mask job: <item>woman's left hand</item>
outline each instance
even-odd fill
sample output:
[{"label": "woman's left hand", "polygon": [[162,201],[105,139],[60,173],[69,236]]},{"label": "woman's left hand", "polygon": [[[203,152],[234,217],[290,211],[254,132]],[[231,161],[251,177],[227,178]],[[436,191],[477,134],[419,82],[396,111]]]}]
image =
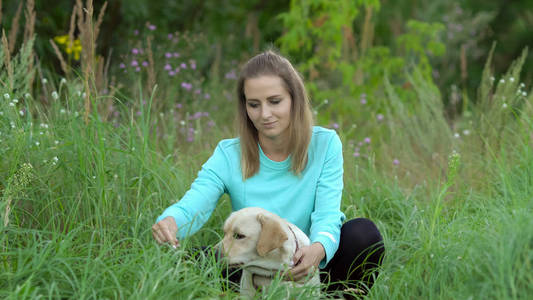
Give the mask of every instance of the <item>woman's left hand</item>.
[{"label": "woman's left hand", "polygon": [[298,250],[295,254],[293,258],[294,267],[289,270],[288,274],[285,275],[286,280],[290,280],[297,281],[305,277],[309,274],[317,270],[320,262],[325,256],[325,251],[321,243],[316,242],[308,246],[305,246]]}]

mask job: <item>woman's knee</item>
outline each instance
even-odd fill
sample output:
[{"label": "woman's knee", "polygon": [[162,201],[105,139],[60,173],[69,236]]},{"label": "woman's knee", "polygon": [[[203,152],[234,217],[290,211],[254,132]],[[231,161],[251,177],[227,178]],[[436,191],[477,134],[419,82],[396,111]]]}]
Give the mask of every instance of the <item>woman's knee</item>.
[{"label": "woman's knee", "polygon": [[344,223],[341,229],[341,243],[346,247],[359,251],[368,251],[375,252],[375,255],[381,256],[384,251],[383,239],[381,234],[375,223],[368,219],[364,218],[355,218]]}]

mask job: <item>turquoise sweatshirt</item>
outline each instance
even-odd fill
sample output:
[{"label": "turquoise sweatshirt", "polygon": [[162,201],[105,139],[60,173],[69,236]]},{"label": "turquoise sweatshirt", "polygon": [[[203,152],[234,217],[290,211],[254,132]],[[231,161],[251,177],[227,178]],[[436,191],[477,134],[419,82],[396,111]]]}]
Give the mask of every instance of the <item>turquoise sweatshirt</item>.
[{"label": "turquoise sweatshirt", "polygon": [[290,155],[285,161],[277,162],[270,160],[259,146],[260,156],[260,171],[243,182],[240,166],[240,142],[239,138],[220,140],[213,154],[202,167],[193,183],[181,200],[169,207],[157,218],[157,222],[169,216],[174,218],[178,227],[178,239],[194,234],[208,219],[215,208],[219,198],[225,193],[229,194],[233,211],[248,207],[260,207],[277,214],[296,225],[309,236],[311,243],[318,242],[322,244],[327,255],[321,262],[319,267],[324,268],[338,249],[341,225],[345,218],[340,208],[343,185],[343,166],[342,143],[334,130],[314,126],[308,152],[308,164],[299,178],[290,171],[291,161]]}]

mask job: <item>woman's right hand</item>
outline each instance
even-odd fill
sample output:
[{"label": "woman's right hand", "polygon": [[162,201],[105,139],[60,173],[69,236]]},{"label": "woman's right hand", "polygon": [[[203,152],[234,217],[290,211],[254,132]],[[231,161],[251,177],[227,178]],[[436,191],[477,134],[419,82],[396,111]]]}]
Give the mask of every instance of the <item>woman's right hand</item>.
[{"label": "woman's right hand", "polygon": [[174,218],[170,216],[168,216],[152,226],[152,233],[154,238],[159,244],[168,243],[175,248],[179,247],[179,242],[176,236],[178,230],[177,225]]}]

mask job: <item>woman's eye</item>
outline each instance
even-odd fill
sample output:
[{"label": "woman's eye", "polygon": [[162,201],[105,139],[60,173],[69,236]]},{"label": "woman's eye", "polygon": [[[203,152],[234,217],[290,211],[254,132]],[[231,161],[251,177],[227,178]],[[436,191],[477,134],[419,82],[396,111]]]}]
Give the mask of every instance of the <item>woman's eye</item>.
[{"label": "woman's eye", "polygon": [[252,108],[254,108],[258,107],[258,104],[254,103],[248,103],[248,106]]},{"label": "woman's eye", "polygon": [[282,101],[278,99],[277,99],[275,100],[270,101],[271,103],[275,105],[280,103]]},{"label": "woman's eye", "polygon": [[234,239],[240,240],[241,239],[245,238],[245,236],[241,234],[237,233],[234,233],[233,235]]}]

